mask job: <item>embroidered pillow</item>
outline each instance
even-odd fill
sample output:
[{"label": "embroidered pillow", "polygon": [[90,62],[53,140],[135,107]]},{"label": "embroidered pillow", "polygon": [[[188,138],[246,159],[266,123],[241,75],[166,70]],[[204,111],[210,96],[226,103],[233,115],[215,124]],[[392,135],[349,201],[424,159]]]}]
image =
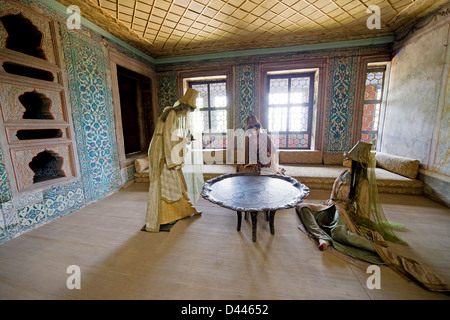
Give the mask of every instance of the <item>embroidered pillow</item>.
[{"label": "embroidered pillow", "polygon": [[135,162],[135,166],[136,172],[141,172],[149,167],[149,162],[147,156],[146,158],[136,159]]},{"label": "embroidered pillow", "polygon": [[420,161],[404,157],[387,154],[386,153],[376,152],[376,166],[397,174],[407,177],[411,179],[415,179],[418,173]]}]

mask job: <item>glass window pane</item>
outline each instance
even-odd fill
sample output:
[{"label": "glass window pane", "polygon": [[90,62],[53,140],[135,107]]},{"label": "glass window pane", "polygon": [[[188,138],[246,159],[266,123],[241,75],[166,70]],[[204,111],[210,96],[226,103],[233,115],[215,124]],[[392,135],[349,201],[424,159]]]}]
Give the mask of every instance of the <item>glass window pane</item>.
[{"label": "glass window pane", "polygon": [[204,108],[208,107],[208,84],[194,84],[191,87],[199,92],[198,98],[197,96],[196,104],[198,108]]},{"label": "glass window pane", "polygon": [[309,101],[309,94],[310,78],[308,77],[297,77],[291,79],[290,103],[294,104],[299,103],[308,103]]},{"label": "glass window pane", "polygon": [[204,148],[226,148],[226,138],[224,134],[227,130],[227,110],[228,102],[227,95],[226,80],[213,80],[209,81],[205,79],[200,82],[190,82],[190,86],[199,92],[199,93],[196,103],[199,111],[194,119],[197,127],[202,129],[203,133],[202,143]]},{"label": "glass window pane", "polygon": [[221,133],[216,133],[208,132],[203,134],[203,140],[202,142],[203,148],[224,149],[226,148],[226,144],[227,140],[226,139],[226,135]]},{"label": "glass window pane", "polygon": [[287,104],[288,102],[288,88],[289,78],[284,78],[282,79],[270,79],[269,88],[269,105],[282,104]]},{"label": "glass window pane", "polygon": [[[314,91],[314,73],[307,73],[297,74],[293,73],[268,77],[269,86],[268,91],[267,128],[271,135],[277,132],[283,132],[278,137],[274,138],[279,145],[279,148],[305,149],[310,147],[309,143],[310,130],[309,123],[311,119],[309,115],[313,107],[313,102],[310,98]],[[306,136],[303,134],[296,134],[293,132],[306,132]]]},{"label": "glass window pane", "polygon": [[308,107],[294,106],[296,107],[291,107],[289,110],[289,131],[307,131],[308,129]]},{"label": "glass window pane", "polygon": [[281,135],[275,134],[271,134],[269,135],[274,145],[278,148],[286,148],[286,136],[285,134]]},{"label": "glass window pane", "polygon": [[380,108],[380,104],[364,104],[363,115],[362,127],[362,131],[377,131],[378,129],[379,115]]},{"label": "glass window pane", "polygon": [[382,87],[384,75],[384,72],[378,71],[380,72],[368,72],[366,76],[366,81],[365,86],[366,84],[365,95],[365,100],[381,100],[382,96]]},{"label": "glass window pane", "polygon": [[287,146],[287,139],[285,137],[284,135],[284,137],[280,137],[278,143],[279,147],[282,148],[286,148]]},{"label": "glass window pane", "polygon": [[209,121],[207,111],[202,111],[198,109],[192,114],[194,124],[194,128],[200,128],[198,129],[203,131],[201,132],[205,132],[209,130]]},{"label": "glass window pane", "polygon": [[226,135],[222,135],[217,141],[217,148],[221,148],[225,149],[227,144],[227,142]]},{"label": "glass window pane", "polygon": [[287,126],[287,112],[288,108],[286,107],[271,107],[268,111],[268,130],[272,132],[277,131],[286,131],[287,129],[286,124]]},{"label": "glass window pane", "polygon": [[226,148],[226,136],[222,134],[218,133],[213,135],[213,139],[212,144],[214,148],[219,149]]},{"label": "glass window pane", "polygon": [[209,130],[210,130],[210,125],[209,121],[208,112],[206,111],[201,111],[203,126],[203,131],[205,131],[205,132]]},{"label": "glass window pane", "polygon": [[211,131],[216,133],[219,132],[223,133],[226,132],[227,128],[227,111],[225,110],[212,110],[211,113]]},{"label": "glass window pane", "polygon": [[215,107],[216,108],[221,107],[225,107],[227,106],[226,87],[226,82],[221,82],[219,83],[210,83],[210,99],[211,107]]},{"label": "glass window pane", "polygon": [[211,135],[208,133],[204,133],[203,136],[202,140],[202,144],[203,148],[213,148],[212,143],[212,135]]},{"label": "glass window pane", "polygon": [[367,143],[371,143],[375,145],[376,145],[377,135],[377,133],[371,132],[367,133],[362,133],[361,140],[362,141]]},{"label": "glass window pane", "polygon": [[288,148],[308,148],[308,134],[289,134],[288,139]]},{"label": "glass window pane", "polygon": [[370,142],[376,145],[378,133],[381,103],[373,103],[376,102],[381,102],[383,98],[382,93],[385,71],[381,70],[369,70],[366,74],[364,100],[362,121],[361,134],[361,141]]}]

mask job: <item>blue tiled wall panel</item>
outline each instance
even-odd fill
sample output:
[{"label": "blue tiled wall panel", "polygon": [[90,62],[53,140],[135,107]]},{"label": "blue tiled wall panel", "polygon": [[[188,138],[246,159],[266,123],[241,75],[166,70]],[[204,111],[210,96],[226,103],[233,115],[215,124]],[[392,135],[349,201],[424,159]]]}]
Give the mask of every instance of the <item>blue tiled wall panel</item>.
[{"label": "blue tiled wall panel", "polygon": [[95,201],[119,189],[121,184],[120,172],[115,134],[114,113],[106,59],[104,53],[98,45],[91,40],[82,38],[78,33],[62,29],[64,55],[67,67],[69,92],[78,154],[85,197],[87,203]]}]

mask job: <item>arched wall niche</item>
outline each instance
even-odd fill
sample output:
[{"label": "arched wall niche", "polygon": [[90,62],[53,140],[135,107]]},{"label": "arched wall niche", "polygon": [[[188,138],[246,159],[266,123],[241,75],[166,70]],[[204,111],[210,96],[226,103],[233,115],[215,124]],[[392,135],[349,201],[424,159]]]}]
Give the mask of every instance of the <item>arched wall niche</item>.
[{"label": "arched wall niche", "polygon": [[25,111],[23,114],[22,119],[35,119],[40,120],[51,119],[55,119],[50,110],[52,104],[52,100],[48,98],[45,94],[33,90],[33,91],[26,92],[19,96],[18,99],[25,109]]},{"label": "arched wall niche", "polygon": [[33,179],[33,183],[37,183],[54,179],[60,178],[66,176],[62,168],[64,159],[57,153],[56,153],[51,150],[46,150],[37,154],[28,165],[33,170],[34,174]]},{"label": "arched wall niche", "polygon": [[12,197],[20,197],[26,193],[72,182],[79,179],[80,173],[67,84],[67,79],[58,22],[37,7],[30,6],[22,2],[11,0],[0,0],[0,131],[7,133],[0,136],[0,142]]},{"label": "arched wall niche", "polygon": [[43,34],[32,22],[21,13],[12,14],[7,14],[0,17],[0,21],[6,30],[7,34],[5,44],[5,48],[9,49],[42,59],[47,60],[45,53],[42,48],[42,44]]}]

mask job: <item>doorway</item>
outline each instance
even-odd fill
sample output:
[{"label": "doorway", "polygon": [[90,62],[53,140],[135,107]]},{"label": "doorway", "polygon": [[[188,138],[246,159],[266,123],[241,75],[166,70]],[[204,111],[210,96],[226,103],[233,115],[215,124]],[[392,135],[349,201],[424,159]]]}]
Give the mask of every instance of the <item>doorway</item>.
[{"label": "doorway", "polygon": [[151,85],[151,79],[145,76],[121,66],[117,65],[117,75],[120,103],[120,108],[122,123],[123,138],[125,157],[130,158],[147,152],[150,141],[153,134],[154,128]]}]

